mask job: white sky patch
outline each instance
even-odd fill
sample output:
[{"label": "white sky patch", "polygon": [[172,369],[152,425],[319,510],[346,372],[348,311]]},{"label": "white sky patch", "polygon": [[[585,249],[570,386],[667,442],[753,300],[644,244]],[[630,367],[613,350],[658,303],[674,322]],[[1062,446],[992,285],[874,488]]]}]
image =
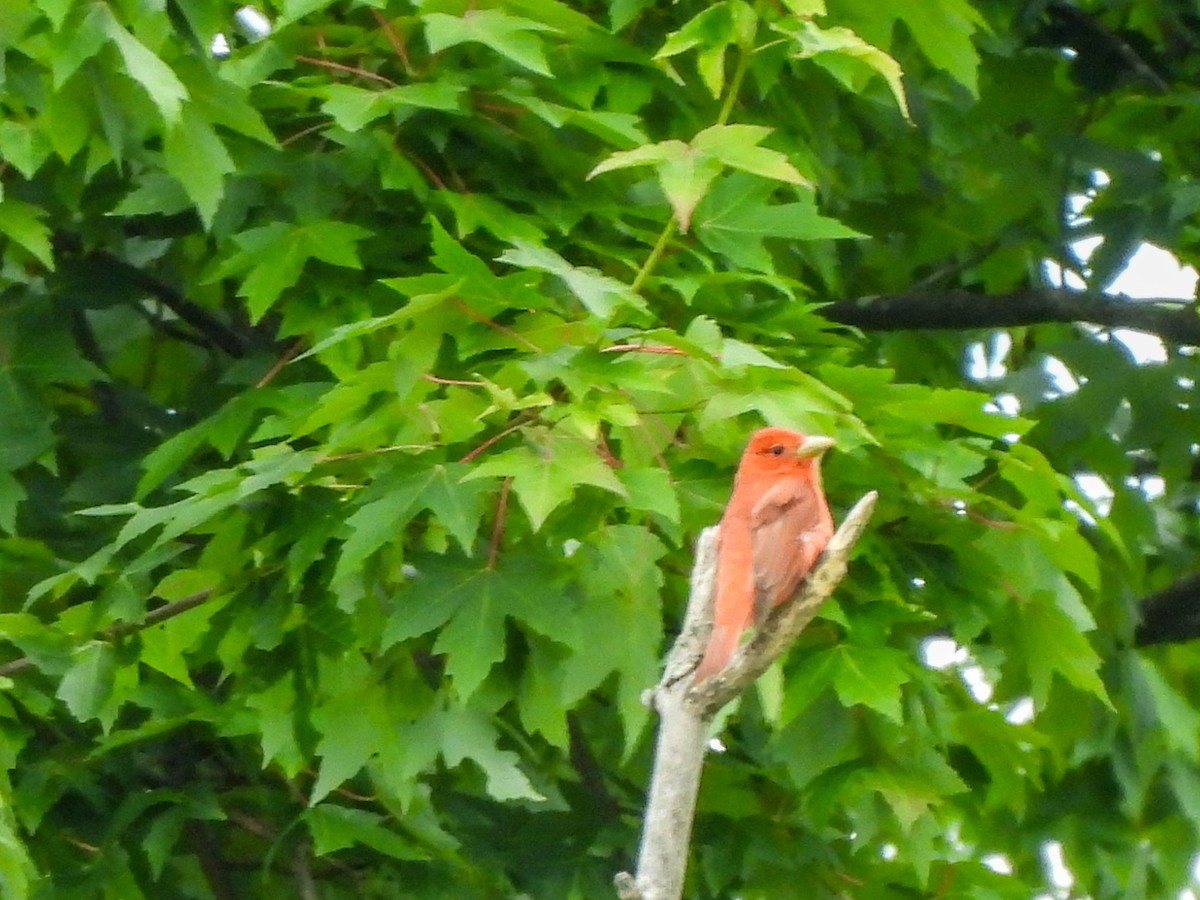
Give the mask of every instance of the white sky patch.
[{"label": "white sky patch", "polygon": [[1017,725],[1025,724],[1033,720],[1036,712],[1036,708],[1031,697],[1023,697],[1012,703],[1005,715],[1005,718],[1010,724]]},{"label": "white sky patch", "polygon": [[[1053,260],[1044,260],[1043,265],[1048,281],[1061,287],[1082,290],[1086,289],[1086,283],[1077,273],[1065,269],[1057,262]],[[1094,251],[1104,240],[1099,236],[1090,236],[1075,241],[1072,248],[1078,261],[1085,265]],[[1072,208],[1077,217],[1082,208],[1086,208],[1086,203],[1079,209]],[[1086,221],[1086,217],[1081,217],[1081,221]]]},{"label": "white sky patch", "polygon": [[932,637],[922,642],[921,648],[925,664],[931,668],[941,670],[966,661],[968,657],[967,651],[950,638]]},{"label": "white sky patch", "polygon": [[1149,475],[1142,477],[1132,476],[1126,480],[1126,486],[1138,490],[1149,500],[1159,499],[1165,495],[1165,481],[1160,475]]},{"label": "white sky patch", "polygon": [[[1200,278],[1194,267],[1182,264],[1171,252],[1150,242],[1143,242],[1130,257],[1126,265],[1107,288],[1106,294],[1124,296],[1134,300],[1167,299],[1189,300],[1196,297],[1197,284]],[[1111,331],[1114,338],[1124,344],[1139,363],[1162,362],[1166,360],[1166,349],[1159,337],[1141,332],[1118,328]],[[1112,181],[1107,173],[1098,169],[1091,172],[1091,187],[1085,192],[1073,195],[1067,199],[1069,225],[1080,226],[1089,224],[1088,207],[1095,195]],[[1065,270],[1057,261],[1045,260],[1042,265],[1048,281],[1061,287],[1082,290],[1088,286],[1076,272]],[[1102,235],[1091,235],[1072,243],[1072,252],[1085,269],[1092,254],[1103,241]],[[1160,159],[1161,155],[1152,154],[1153,158]]]},{"label": "white sky patch", "polygon": [[1066,865],[1061,842],[1051,840],[1042,845],[1042,857],[1050,882],[1061,892],[1068,892],[1074,883],[1074,877]]},{"label": "white sky patch", "polygon": [[[1112,282],[1105,292],[1111,295],[1122,295],[1133,300],[1171,299],[1188,300],[1195,298],[1200,275],[1194,267],[1182,264],[1170,251],[1145,241],[1131,256],[1125,267]],[[1129,329],[1117,328],[1110,331],[1114,338],[1124,344],[1139,363],[1164,362],[1167,356],[1165,347],[1160,337]],[[1048,280],[1065,288],[1083,290],[1088,286],[1077,273],[1063,269],[1056,261],[1045,260],[1043,266]],[[1098,235],[1077,240],[1072,246],[1077,259],[1085,265],[1103,239]],[[1090,198],[1081,193],[1069,199],[1073,222],[1085,223],[1089,220],[1085,214]],[[1102,171],[1093,174],[1093,181],[1101,187],[1109,181]]]},{"label": "white sky patch", "polygon": [[1109,514],[1114,496],[1114,492],[1103,478],[1093,473],[1079,473],[1074,476],[1073,480],[1080,491],[1092,501],[1099,515],[1105,516]]},{"label": "white sky patch", "polygon": [[[1192,865],[1192,880],[1195,886],[1200,886],[1200,853],[1193,858]],[[1198,900],[1197,892],[1191,888],[1182,890],[1178,896],[1179,900]]]},{"label": "white sky patch", "polygon": [[1019,415],[1021,410],[1019,399],[1012,393],[1002,393],[994,396],[988,405],[1001,414],[1011,417],[1015,417]]},{"label": "white sky patch", "polygon": [[1059,395],[1071,394],[1077,391],[1079,387],[1079,382],[1067,366],[1058,358],[1048,355],[1043,362],[1044,369]]},{"label": "white sky patch", "polygon": [[1011,875],[1013,870],[1011,861],[1006,855],[999,853],[994,853],[984,856],[981,860],[982,864],[994,872],[1005,875]]},{"label": "white sky patch", "polygon": [[1140,363],[1164,363],[1167,358],[1166,348],[1162,340],[1157,336],[1127,329],[1113,329],[1112,336],[1127,347],[1135,359]]},{"label": "white sky patch", "polygon": [[1143,243],[1130,259],[1128,263],[1109,288],[1109,293],[1122,294],[1134,299],[1191,299],[1195,297],[1197,283],[1200,278],[1195,268],[1189,265],[1182,265],[1171,252],[1151,243]]},{"label": "white sky patch", "polygon": [[970,344],[967,348],[967,365],[969,377],[979,381],[1002,378],[1008,371],[1006,360],[1012,346],[1011,336],[1005,331],[999,331],[992,334],[986,342],[980,341]]},{"label": "white sky patch", "polygon": [[937,670],[955,668],[975,700],[983,705],[992,698],[994,690],[982,668],[975,663],[967,650],[949,638],[931,637],[922,642],[921,648],[925,665]]}]

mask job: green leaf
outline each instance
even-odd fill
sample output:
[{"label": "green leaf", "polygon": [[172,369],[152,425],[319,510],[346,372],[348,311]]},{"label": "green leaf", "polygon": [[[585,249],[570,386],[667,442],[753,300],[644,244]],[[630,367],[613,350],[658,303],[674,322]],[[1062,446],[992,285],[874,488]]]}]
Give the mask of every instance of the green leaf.
[{"label": "green leaf", "polygon": [[441,732],[441,753],[446,765],[454,767],[469,759],[478,765],[485,775],[488,794],[497,801],[538,800],[545,799],[533,786],[519,765],[519,759],[515,753],[497,748],[497,736],[495,727],[488,718],[473,710],[461,707],[452,707],[446,710],[439,723]]},{"label": "green leaf", "polygon": [[129,32],[108,9],[107,5],[99,4],[94,8],[103,11],[102,26],[106,35],[117,47],[124,62],[126,74],[145,89],[169,126],[178,120],[183,102],[188,96],[187,90],[171,68]]},{"label": "green leaf", "polygon": [[1188,699],[1167,681],[1158,665],[1143,656],[1139,655],[1135,658],[1137,671],[1153,702],[1155,718],[1165,734],[1169,744],[1173,749],[1194,761],[1200,761],[1200,715]]},{"label": "green leaf", "polygon": [[662,46],[655,55],[655,59],[664,59],[695,48],[699,50],[698,65],[702,80],[714,98],[721,96],[725,81],[725,50],[731,44],[750,49],[758,19],[753,8],[742,0],[723,0],[704,9],[679,29],[670,33]]},{"label": "green leaf", "polygon": [[615,152],[592,169],[587,175],[588,179],[610,171],[648,165],[658,165],[677,160],[688,154],[692,148],[681,140],[669,140],[662,142],[644,145],[631,150]]},{"label": "green leaf", "polygon": [[543,49],[540,33],[556,33],[557,29],[543,23],[508,14],[498,9],[471,9],[460,16],[452,16],[438,12],[428,13],[423,16],[426,39],[431,53],[438,53],[451,46],[467,42],[481,43],[521,66],[549,78],[551,74]]},{"label": "green leaf", "polygon": [[572,498],[580,484],[592,485],[622,496],[626,493],[625,488],[610,468],[590,446],[573,436],[547,430],[531,430],[528,434],[529,440],[515,448],[498,453],[482,462],[466,475],[465,479],[512,477],[514,491],[535,530],[539,529],[555,509]]},{"label": "green leaf", "polygon": [[1015,726],[1007,722],[998,710],[966,710],[955,717],[953,727],[956,734],[985,768],[988,774],[987,793],[988,804],[1005,806],[1018,815],[1024,814],[1027,793],[1030,788],[1040,787],[1037,753],[1030,751],[1040,740],[1025,727]]},{"label": "green leaf", "polygon": [[700,153],[710,156],[726,166],[765,178],[801,186],[809,186],[809,182],[794,168],[784,153],[756,146],[771,133],[771,129],[763,126],[733,124],[729,125],[714,125],[699,132],[691,142],[692,147]]},{"label": "green leaf", "polygon": [[113,693],[117,667],[115,651],[111,644],[103,641],[90,641],[76,651],[71,665],[60,681],[56,696],[63,701],[73,716],[81,722],[100,717]]},{"label": "green leaf", "polygon": [[783,700],[779,714],[780,725],[784,725],[803,714],[827,688],[832,688],[839,661],[834,647],[805,653],[786,680]]},{"label": "green leaf", "polygon": [[1031,682],[1031,693],[1036,706],[1042,707],[1048,699],[1052,676],[1057,673],[1073,686],[1094,696],[1110,707],[1112,703],[1099,674],[1101,658],[1071,620],[1054,601],[1054,595],[1046,591],[1039,591],[1024,599],[1018,611],[1020,630]]},{"label": "green leaf", "polygon": [[470,468],[465,464],[452,463],[433,467],[421,493],[420,502],[433,513],[437,520],[458,542],[465,553],[471,554],[484,512],[485,486],[472,484],[463,480]]},{"label": "green leaf", "polygon": [[862,38],[851,29],[839,26],[821,27],[807,19],[793,19],[772,26],[786,35],[793,41],[793,56],[802,59],[809,59],[826,70],[852,91],[861,90],[866,78],[873,74],[883,77],[905,118],[910,119],[907,99],[902,80],[903,72],[894,58]]},{"label": "green leaf", "polygon": [[225,177],[235,170],[234,162],[212,126],[190,104],[184,107],[178,118],[167,131],[164,141],[164,163],[168,172],[176,178],[196,207],[206,225],[210,227],[224,193]]},{"label": "green leaf", "polygon": [[111,212],[115,216],[168,215],[181,212],[195,202],[189,194],[180,178],[159,172],[146,174]]},{"label": "green leaf", "polygon": [[591,170],[588,179],[612,170],[649,165],[655,166],[661,186],[671,205],[680,228],[685,231],[689,228],[693,211],[725,166],[771,179],[798,185],[809,184],[782,153],[757,146],[770,132],[770,128],[748,125],[716,125],[700,131],[689,145],[677,140],[670,140],[614,153]]},{"label": "green leaf", "polygon": [[433,82],[402,85],[380,91],[344,84],[325,85],[320,92],[325,99],[322,110],[333,118],[338,126],[350,132],[356,132],[372,121],[405,108],[456,111],[461,108],[465,85],[448,82]]},{"label": "green leaf", "polygon": [[663,162],[658,168],[658,176],[663,191],[670,203],[676,220],[684,233],[689,229],[692,213],[722,169],[720,162],[690,147],[678,157]]},{"label": "green leaf", "polygon": [[902,686],[912,680],[907,655],[897,650],[885,647],[864,647],[843,643],[834,648],[833,685],[842,703],[848,706],[859,704],[869,707],[898,723],[904,722],[900,703]]},{"label": "green leaf", "polygon": [[53,148],[49,140],[39,131],[27,124],[8,120],[0,122],[0,152],[6,161],[27,178],[33,178],[51,153]]},{"label": "green leaf", "polygon": [[493,666],[504,657],[506,619],[511,618],[553,640],[570,643],[575,640],[574,620],[564,614],[571,594],[547,592],[554,575],[539,559],[520,556],[505,556],[494,568],[481,568],[457,558],[418,560],[417,572],[396,597],[394,611],[384,627],[381,639],[383,648],[442,628],[434,647],[435,652],[447,653],[446,670],[464,702],[477,691]]},{"label": "green leaf", "polygon": [[277,764],[292,778],[310,763],[307,756],[301,752],[296,735],[296,692],[292,678],[285,675],[266,688],[248,696],[245,704],[257,714],[256,727],[259,733],[263,760]]},{"label": "green leaf", "polygon": [[834,219],[821,216],[811,195],[801,193],[797,202],[771,205],[768,201],[777,188],[770,181],[744,174],[735,174],[719,180],[697,207],[693,223],[696,235],[709,248],[724,255],[739,267],[767,273],[775,272],[773,261],[764,244],[765,238],[782,238],[796,240],[821,240],[866,237]]},{"label": "green leaf", "polygon": [[54,445],[55,437],[52,427],[54,416],[28,387],[8,369],[0,368],[0,407],[4,412],[0,419],[0,468],[11,471],[23,467],[36,459]]},{"label": "green leaf", "polygon": [[304,225],[294,225],[277,222],[243,231],[234,238],[240,249],[221,264],[209,279],[215,281],[240,272],[246,272],[238,294],[247,300],[247,307],[255,321],[261,318],[285,290],[295,284],[309,259],[314,258],[336,266],[362,268],[357,252],[357,243],[371,234],[368,230],[355,224],[323,220]]},{"label": "green leaf", "polygon": [[628,504],[631,509],[636,509],[660,515],[673,524],[680,524],[680,509],[678,495],[669,472],[660,468],[622,468],[614,471],[628,493]]},{"label": "green leaf", "polygon": [[90,4],[85,7],[78,4],[71,4],[60,11],[59,16],[65,18],[69,12],[75,13],[73,22],[67,27],[56,27],[52,45],[55,51],[52,60],[52,83],[55,90],[60,90],[85,61],[93,58],[108,41],[105,30],[111,16],[108,9],[100,4]]},{"label": "green leaf", "polygon": [[404,526],[422,509],[429,509],[437,519],[455,538],[466,553],[471,553],[483,511],[483,485],[462,482],[462,477],[470,471],[462,464],[438,464],[427,469],[382,482],[382,497],[365,502],[345,522],[351,533],[343,546],[333,578],[334,583],[360,569],[363,562],[383,546],[401,541]]},{"label": "green leaf", "polygon": [[12,198],[5,198],[0,205],[0,233],[22,248],[48,269],[54,269],[54,259],[50,241],[50,228],[41,221],[46,215],[45,211],[38,207]]},{"label": "green leaf", "polygon": [[417,497],[419,493],[419,481],[413,480],[406,484],[400,484],[386,496],[363,505],[347,518],[346,525],[350,532],[350,536],[343,545],[333,579],[335,583],[359,571],[364,561],[386,544],[400,542],[402,527],[413,517]]},{"label": "green leaf", "polygon": [[594,269],[573,266],[553,251],[522,241],[515,241],[513,247],[499,256],[499,261],[513,265],[547,272],[560,278],[587,309],[590,313],[608,322],[621,308],[631,308],[644,313],[647,309],[645,301],[625,283],[604,275]]},{"label": "green leaf", "polygon": [[898,0],[884,8],[869,0],[833,0],[834,11],[851,17],[860,32],[880,45],[890,39],[897,21],[902,21],[922,51],[934,66],[942,68],[974,94],[978,95],[978,71],[980,60],[972,40],[975,33],[987,27],[981,12],[964,0],[940,0],[935,5],[919,0]]},{"label": "green leaf", "polygon": [[390,705],[382,686],[372,676],[365,662],[355,650],[340,659],[327,661],[325,684],[332,689],[330,694],[322,699],[312,713],[312,725],[320,736],[315,751],[321,759],[318,775],[309,798],[310,805],[316,805],[333,790],[358,773],[387,742],[396,740],[396,723],[390,720]]},{"label": "green leaf", "polygon": [[10,534],[16,534],[17,511],[19,506],[28,496],[20,482],[6,469],[0,469],[0,529]]},{"label": "green leaf", "polygon": [[619,675],[618,709],[623,727],[626,754],[632,753],[650,716],[641,694],[658,678],[663,631],[660,597],[664,574],[658,565],[668,549],[649,528],[632,525],[610,525],[589,536],[572,558],[580,566],[578,579],[586,597],[574,614],[578,637],[564,636],[571,652],[544,677],[557,679],[561,706],[570,709],[614,672]]},{"label": "green leaf", "polygon": [[420,861],[430,859],[429,852],[386,826],[384,817],[374,812],[326,803],[321,803],[304,811],[304,819],[313,838],[313,852],[320,857],[359,844],[376,850],[393,859]]},{"label": "green leaf", "polygon": [[218,612],[220,604],[214,603],[210,605],[205,604],[146,629],[141,632],[142,652],[140,658],[143,663],[194,690],[186,658],[209,633],[211,617]]},{"label": "green leaf", "polygon": [[802,17],[809,17],[824,16],[827,12],[825,0],[783,0],[783,4],[793,16]]}]

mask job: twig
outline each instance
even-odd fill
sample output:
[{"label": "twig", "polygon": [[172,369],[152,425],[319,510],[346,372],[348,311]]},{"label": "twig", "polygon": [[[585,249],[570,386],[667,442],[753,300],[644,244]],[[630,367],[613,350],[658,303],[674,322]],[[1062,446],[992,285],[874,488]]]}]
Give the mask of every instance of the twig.
[{"label": "twig", "polygon": [[297,843],[294,849],[291,866],[298,897],[302,900],[320,900],[320,892],[312,871],[312,846],[310,842],[303,840]]},{"label": "twig", "polygon": [[635,277],[630,287],[631,291],[636,294],[640,292],[656,266],[666,249],[677,228],[673,212],[664,227],[654,247]]},{"label": "twig", "polygon": [[304,339],[296,339],[285,351],[262,377],[256,382],[255,387],[260,388],[264,387],[275,378],[278,373],[299,353],[304,344]]},{"label": "twig", "polygon": [[451,379],[437,376],[430,373],[421,373],[421,378],[432,383],[443,385],[476,387],[485,386],[485,382],[478,380]]},{"label": "twig", "polygon": [[363,78],[380,82],[392,87],[397,87],[397,83],[386,77],[365,69],[329,60],[297,54],[296,59],[309,64],[357,76]]},{"label": "twig", "polygon": [[411,77],[416,74],[404,43],[389,20],[378,9],[372,9],[371,12],[397,57],[401,62],[407,75]]},{"label": "twig", "polygon": [[666,345],[623,343],[601,348],[599,352],[617,352],[632,351],[676,355],[688,355],[687,351],[673,346]]},{"label": "twig", "polygon": [[[102,640],[111,640],[139,632],[177,616],[200,605],[209,599],[216,592],[210,588],[192,594],[149,611],[140,622],[116,622],[104,629],[98,637]],[[0,676],[12,676],[35,666],[31,657],[24,656],[0,665]]]},{"label": "twig", "polygon": [[878,495],[871,491],[854,506],[794,598],[775,608],[749,642],[738,649],[725,671],[696,685],[691,679],[712,628],[716,528],[705,529],[698,538],[687,610],[679,637],[670,652],[659,685],[647,694],[661,720],[644,820],[636,876],[621,872],[614,880],[620,900],[678,900],[682,893],[695,806],[703,764],[705,743],[714,717],[721,708],[743,691],[788,648],[845,576],[850,551],[866,527]]},{"label": "twig", "polygon": [[508,435],[522,428],[536,417],[536,412],[531,413],[528,409],[511,419],[511,424],[498,433],[485,440],[462,457],[458,462],[466,463],[471,461],[491,446]]},{"label": "twig", "polygon": [[523,335],[506,326],[499,323],[478,312],[457,297],[451,298],[452,304],[469,317],[497,331],[510,337],[532,351],[539,353],[543,350]]},{"label": "twig", "polygon": [[509,476],[503,479],[489,545],[487,564],[488,571],[494,569],[498,555],[500,542],[502,537],[508,502],[513,478]]}]

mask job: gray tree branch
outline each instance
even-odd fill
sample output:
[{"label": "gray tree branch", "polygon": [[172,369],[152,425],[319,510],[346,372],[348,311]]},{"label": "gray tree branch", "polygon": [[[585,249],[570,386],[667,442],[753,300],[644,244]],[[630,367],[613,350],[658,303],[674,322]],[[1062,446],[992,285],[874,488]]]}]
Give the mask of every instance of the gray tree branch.
[{"label": "gray tree branch", "polygon": [[874,296],[838,301],[823,307],[820,312],[826,319],[870,331],[921,329],[959,329],[1008,327],[1056,322],[1061,323],[1084,322],[1107,327],[1122,327],[1154,334],[1173,345],[1200,345],[1200,316],[1194,303],[1177,299],[1140,300],[1094,292],[1045,287],[1025,289],[1004,294],[982,294],[960,289],[937,292]]},{"label": "gray tree branch", "polygon": [[620,900],[677,900],[682,894],[695,807],[708,735],[715,713],[749,686],[793,642],[844,577],[851,550],[865,528],[878,495],[871,491],[855,505],[831,540],[819,562],[792,600],[774,609],[749,642],[739,648],[725,671],[696,685],[691,676],[699,662],[713,622],[716,528],[704,529],[697,542],[689,599],[680,635],[668,655],[661,681],[646,697],[661,717],[645,814],[636,875],[622,872],[614,880]]}]

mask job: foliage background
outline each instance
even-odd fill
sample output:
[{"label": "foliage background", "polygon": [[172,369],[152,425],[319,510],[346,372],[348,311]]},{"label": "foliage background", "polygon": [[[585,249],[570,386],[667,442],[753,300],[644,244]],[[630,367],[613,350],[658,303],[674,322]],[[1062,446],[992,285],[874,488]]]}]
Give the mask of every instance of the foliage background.
[{"label": "foliage background", "polygon": [[[0,11],[0,590],[4,691],[0,699],[0,892],[12,897],[603,897],[635,847],[653,723],[640,701],[681,612],[694,532],[717,519],[744,436],[763,421],[836,436],[825,485],[838,512],[871,487],[882,500],[847,581],[791,655],[733,710],[704,777],[689,897],[855,896],[1020,897],[1058,889],[1044,854],[1057,841],[1080,896],[1165,897],[1192,883],[1200,815],[1200,715],[1194,705],[1197,435],[1194,309],[1186,303],[1153,307],[1166,358],[1140,361],[1107,328],[1147,309],[1101,293],[1145,239],[1196,262],[1199,23],[1186,3],[797,0],[654,3],[284,1],[263,8],[269,35],[232,4],[194,0],[9,0]],[[927,641],[943,636],[964,648],[952,666],[925,665]],[[1048,290],[1046,259],[1075,275],[1071,292]],[[990,687],[978,697],[962,676],[978,667]],[[1085,261],[1073,242],[1088,234],[1103,240]],[[908,331],[899,307],[939,330]],[[1141,602],[1168,587],[1173,604]]]}]

